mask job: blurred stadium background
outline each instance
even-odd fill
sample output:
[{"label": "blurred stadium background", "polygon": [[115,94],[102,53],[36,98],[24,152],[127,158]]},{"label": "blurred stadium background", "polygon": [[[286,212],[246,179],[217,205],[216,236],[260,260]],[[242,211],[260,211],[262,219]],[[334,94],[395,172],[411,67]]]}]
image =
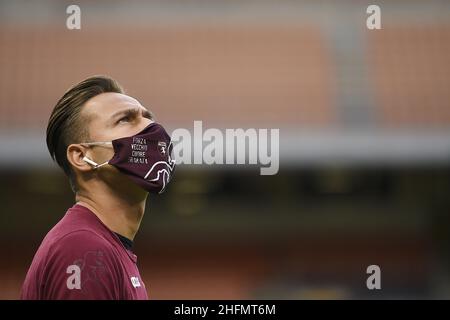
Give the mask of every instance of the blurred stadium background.
[{"label": "blurred stadium background", "polygon": [[[134,243],[142,276],[153,299],[237,299],[260,298],[286,299],[331,298],[450,298],[450,7],[448,1],[286,1],[167,0],[163,1],[0,1],[0,250],[0,299],[17,299],[27,269],[42,238],[74,201],[66,178],[50,160],[45,143],[45,126],[55,102],[69,86],[93,74],[108,74],[121,82],[126,90],[154,112],[158,120],[170,128],[193,128],[193,120],[203,120],[205,127],[230,128],[280,128],[280,174],[260,177],[257,166],[179,166],[174,182],[162,197],[150,197],[144,221]],[[372,292],[366,288],[366,268],[373,263],[382,267],[382,290]],[[82,30],[66,30],[66,7],[72,3],[81,6]],[[367,5],[379,4],[382,14],[382,31],[366,29]]]}]

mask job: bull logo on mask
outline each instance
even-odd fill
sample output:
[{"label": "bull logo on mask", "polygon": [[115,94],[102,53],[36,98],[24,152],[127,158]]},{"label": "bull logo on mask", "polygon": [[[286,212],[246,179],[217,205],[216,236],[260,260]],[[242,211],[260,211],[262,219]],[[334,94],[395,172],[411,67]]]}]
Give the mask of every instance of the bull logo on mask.
[{"label": "bull logo on mask", "polygon": [[162,141],[158,142],[158,147],[159,151],[161,154],[161,155],[165,156],[166,152],[166,143]]}]

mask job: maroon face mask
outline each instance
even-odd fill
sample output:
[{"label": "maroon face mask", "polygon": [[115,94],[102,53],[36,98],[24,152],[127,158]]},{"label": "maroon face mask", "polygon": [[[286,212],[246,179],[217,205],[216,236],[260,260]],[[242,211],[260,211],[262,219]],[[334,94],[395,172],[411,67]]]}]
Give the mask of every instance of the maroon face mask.
[{"label": "maroon face mask", "polygon": [[81,143],[84,145],[112,145],[114,152],[114,156],[107,162],[99,164],[86,157],[82,159],[91,165],[96,169],[107,164],[113,165],[121,172],[129,177],[139,186],[151,193],[162,193],[170,181],[175,169],[175,161],[171,156],[173,146],[170,137],[163,127],[156,123],[152,123],[134,136],[116,139],[111,142],[95,142]]}]

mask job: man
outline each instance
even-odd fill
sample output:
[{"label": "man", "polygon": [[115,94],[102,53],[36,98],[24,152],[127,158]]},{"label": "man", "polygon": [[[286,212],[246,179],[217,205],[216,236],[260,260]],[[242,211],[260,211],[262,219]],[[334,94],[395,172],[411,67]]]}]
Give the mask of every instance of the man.
[{"label": "man", "polygon": [[123,90],[115,80],[102,76],[89,78],[69,89],[57,103],[50,117],[47,130],[47,145],[52,157],[64,171],[68,177],[75,195],[76,203],[45,237],[34,257],[23,285],[21,299],[148,299],[147,292],[136,264],[137,258],[131,250],[134,238],[139,228],[144,212],[148,192],[155,193],[163,192],[173,173],[175,162],[170,155],[172,148],[170,138],[162,126],[154,122],[152,114],[135,99],[124,94]]}]

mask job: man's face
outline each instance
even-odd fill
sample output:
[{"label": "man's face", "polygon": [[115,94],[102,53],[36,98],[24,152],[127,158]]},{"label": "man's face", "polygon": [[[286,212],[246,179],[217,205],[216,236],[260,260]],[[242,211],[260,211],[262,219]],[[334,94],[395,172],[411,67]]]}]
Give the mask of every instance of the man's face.
[{"label": "man's face", "polygon": [[135,135],[153,122],[153,118],[150,112],[145,108],[135,99],[126,95],[118,93],[103,93],[89,100],[82,109],[82,118],[89,119],[89,132],[91,141],[110,141],[119,138]]},{"label": "man's face", "polygon": [[[135,99],[126,95],[118,93],[103,93],[91,99],[86,103],[81,112],[81,118],[85,120],[88,126],[89,138],[89,142],[109,142],[115,139],[132,136],[140,132],[151,123],[154,122],[152,114]],[[110,160],[114,154],[112,147],[98,146],[94,146],[87,149],[87,156],[99,164]],[[109,170],[101,170],[102,172],[107,171],[117,173],[116,169],[111,167]]]}]

